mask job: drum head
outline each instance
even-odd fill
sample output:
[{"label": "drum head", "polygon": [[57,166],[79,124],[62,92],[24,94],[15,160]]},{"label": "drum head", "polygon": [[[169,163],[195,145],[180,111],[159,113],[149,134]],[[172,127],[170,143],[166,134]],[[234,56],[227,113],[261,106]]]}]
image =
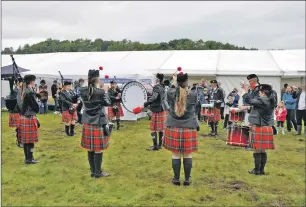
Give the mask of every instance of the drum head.
[{"label": "drum head", "polygon": [[143,105],[147,100],[147,95],[148,97],[147,91],[143,84],[142,84],[139,82],[135,81],[131,81],[124,86],[122,90],[122,103],[125,109],[130,112],[133,113],[133,109],[140,106],[144,106]]}]

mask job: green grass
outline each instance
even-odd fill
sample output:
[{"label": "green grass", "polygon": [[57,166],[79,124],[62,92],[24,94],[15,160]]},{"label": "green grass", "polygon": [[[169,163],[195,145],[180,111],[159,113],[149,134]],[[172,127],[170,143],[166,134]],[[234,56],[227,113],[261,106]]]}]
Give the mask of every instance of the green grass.
[{"label": "green grass", "polygon": [[[285,135],[279,135],[275,137],[276,149],[268,152],[268,161],[266,169],[267,176],[252,176],[246,171],[253,168],[253,162],[252,153],[238,147],[229,146],[225,144],[226,132],[222,132],[217,138],[199,137],[199,151],[193,154],[192,187],[173,186],[169,183],[173,175],[171,165],[171,152],[163,150],[156,152],[149,152],[144,149],[151,146],[151,141],[148,120],[142,120],[136,123],[126,122],[121,131],[112,133],[110,148],[104,153],[103,169],[111,174],[111,176],[97,180],[90,178],[86,151],[80,147],[81,125],[76,126],[77,133],[75,137],[68,137],[64,135],[63,125],[59,116],[51,114],[39,116],[41,125],[39,141],[36,145],[34,155],[41,163],[28,166],[24,164],[23,150],[15,145],[14,129],[8,127],[8,113],[4,112],[2,116],[2,206],[150,206],[275,206],[305,206],[305,138],[301,136],[295,137],[293,133]],[[200,135],[208,132],[209,128],[202,123]]]}]

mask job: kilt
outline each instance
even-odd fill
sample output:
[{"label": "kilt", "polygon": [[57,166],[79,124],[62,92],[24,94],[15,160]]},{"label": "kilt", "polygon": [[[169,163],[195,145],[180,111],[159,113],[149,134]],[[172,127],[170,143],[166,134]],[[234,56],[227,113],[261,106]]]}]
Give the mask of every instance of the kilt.
[{"label": "kilt", "polygon": [[68,123],[66,122],[77,121],[78,119],[78,118],[76,110],[75,110],[73,114],[71,114],[70,115],[69,110],[65,110],[67,111],[63,111],[62,114],[62,121]]},{"label": "kilt", "polygon": [[19,113],[9,113],[9,127],[13,128],[18,127],[19,123],[20,116]]},{"label": "kilt", "polygon": [[38,142],[38,125],[36,116],[27,117],[20,115],[20,118],[18,130],[18,139],[21,143],[26,144]]},{"label": "kilt", "polygon": [[198,149],[197,133],[196,129],[183,128],[167,127],[164,134],[163,139],[163,147],[168,150],[174,152],[189,153],[197,151]]},{"label": "kilt", "polygon": [[109,144],[109,136],[104,136],[103,128],[96,125],[87,124],[83,124],[82,136],[81,145],[84,148],[91,151],[96,151],[105,150],[108,148]]},{"label": "kilt", "polygon": [[151,132],[163,132],[166,126],[165,124],[167,117],[167,112],[165,111],[161,111],[163,112],[152,112],[152,115],[150,125]]},{"label": "kilt", "polygon": [[220,109],[219,109],[215,106],[212,111],[213,116],[207,116],[207,121],[210,122],[216,122],[220,121],[221,117],[220,113]]},{"label": "kilt", "polygon": [[108,107],[108,116],[109,120],[112,120],[115,116],[116,118],[117,119],[121,119],[119,118],[124,116],[122,105],[120,103],[116,103],[116,104],[119,108],[119,111],[115,114],[112,107]]},{"label": "kilt", "polygon": [[275,149],[273,137],[273,130],[271,126],[257,126],[253,125],[249,128],[251,128],[251,145],[253,149],[258,150]]}]

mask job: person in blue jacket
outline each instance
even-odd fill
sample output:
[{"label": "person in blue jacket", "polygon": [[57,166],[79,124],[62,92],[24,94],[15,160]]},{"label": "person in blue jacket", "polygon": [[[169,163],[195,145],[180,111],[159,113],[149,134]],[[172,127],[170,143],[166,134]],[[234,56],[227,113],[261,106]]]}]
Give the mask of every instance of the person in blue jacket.
[{"label": "person in blue jacket", "polygon": [[287,125],[287,131],[290,132],[291,132],[292,126],[291,122],[292,122],[295,130],[297,131],[297,123],[295,115],[296,103],[296,99],[293,99],[292,94],[293,90],[291,86],[288,86],[286,92],[284,93],[282,98],[285,104],[285,108],[287,109],[287,115],[286,119]]}]

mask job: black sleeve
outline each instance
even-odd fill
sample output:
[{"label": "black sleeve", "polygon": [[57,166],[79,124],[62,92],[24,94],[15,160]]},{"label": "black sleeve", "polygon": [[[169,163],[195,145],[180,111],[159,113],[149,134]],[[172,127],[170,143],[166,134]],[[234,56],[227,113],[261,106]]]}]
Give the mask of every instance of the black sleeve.
[{"label": "black sleeve", "polygon": [[110,99],[112,102],[116,102],[116,98],[115,93],[111,92],[112,93],[108,93],[109,100]]},{"label": "black sleeve", "polygon": [[297,99],[297,91],[293,91],[292,96],[293,99]]},{"label": "black sleeve", "polygon": [[35,93],[34,92],[32,93],[28,93],[26,96],[27,103],[37,114],[39,111],[39,106],[37,102],[35,97],[36,97]]},{"label": "black sleeve", "polygon": [[146,107],[155,101],[158,97],[160,92],[158,87],[157,86],[155,87],[154,85],[153,90],[153,91],[152,95],[149,100],[145,103],[144,104],[145,108]]},{"label": "black sleeve", "polygon": [[60,95],[60,100],[64,103],[68,104],[70,106],[74,105],[73,104],[73,103],[67,100],[65,94],[62,92]]}]

